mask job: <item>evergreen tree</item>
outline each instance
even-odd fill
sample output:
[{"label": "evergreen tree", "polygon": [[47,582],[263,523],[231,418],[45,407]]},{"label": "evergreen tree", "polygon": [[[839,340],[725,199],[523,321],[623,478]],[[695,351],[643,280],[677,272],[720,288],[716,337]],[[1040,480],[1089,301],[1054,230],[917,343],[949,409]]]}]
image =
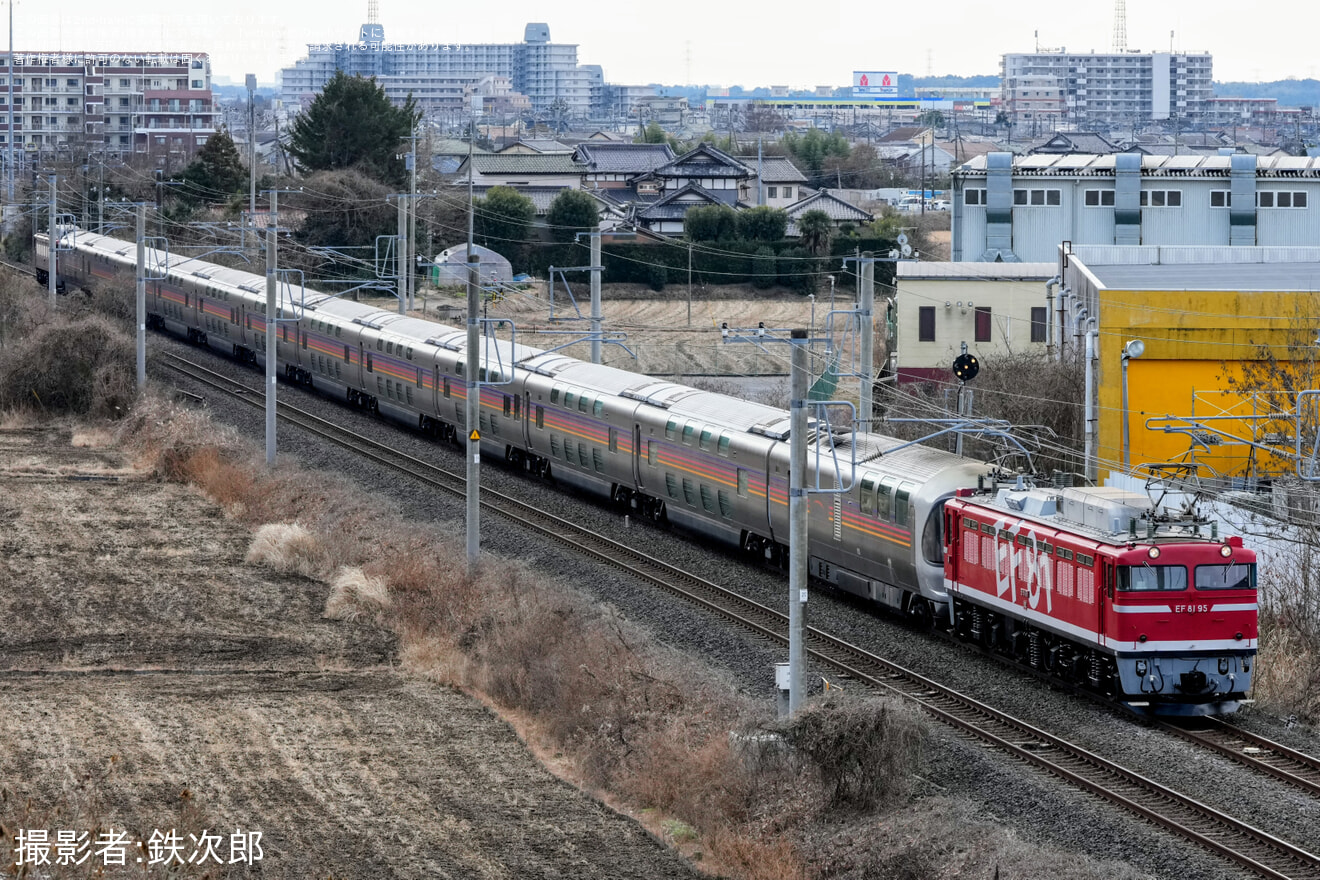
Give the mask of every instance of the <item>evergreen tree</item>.
[{"label": "evergreen tree", "polygon": [[208,139],[181,175],[184,183],[180,195],[186,201],[193,204],[204,202],[223,202],[248,188],[249,172],[239,154],[238,150],[227,130],[221,129]]},{"label": "evergreen tree", "polygon": [[375,79],[350,76],[338,71],[304,113],[298,116],[291,129],[289,152],[303,171],[312,171],[354,168],[385,183],[402,185],[408,175],[401,155],[406,149],[402,143],[421,116],[410,94],[403,107],[395,107]]},{"label": "evergreen tree", "polygon": [[552,201],[547,216],[547,222],[555,241],[567,243],[573,242],[577,233],[595,231],[600,223],[596,200],[589,194],[580,190],[567,189],[562,192]]}]

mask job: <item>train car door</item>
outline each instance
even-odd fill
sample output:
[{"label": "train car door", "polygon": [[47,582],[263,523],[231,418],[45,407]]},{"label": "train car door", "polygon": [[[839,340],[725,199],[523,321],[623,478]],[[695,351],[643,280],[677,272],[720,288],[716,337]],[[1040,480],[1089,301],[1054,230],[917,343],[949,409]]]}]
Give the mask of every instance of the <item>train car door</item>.
[{"label": "train car door", "polygon": [[643,446],[642,432],[640,423],[634,422],[632,446],[633,454],[632,466],[633,484],[640,489],[644,488],[642,478],[644,470],[642,466],[642,457],[647,454]]},{"label": "train car door", "polygon": [[960,509],[954,508],[946,503],[942,510],[944,533],[944,543],[945,551],[944,558],[945,578],[955,582],[959,582],[959,565],[961,554],[961,546],[962,534]]},{"label": "train car door", "polygon": [[1100,580],[1099,587],[1096,592],[1099,613],[1097,616],[1099,641],[1103,644],[1106,634],[1110,631],[1118,631],[1116,621],[1112,620],[1116,574],[1114,560],[1106,556],[1099,555],[1098,564]]}]

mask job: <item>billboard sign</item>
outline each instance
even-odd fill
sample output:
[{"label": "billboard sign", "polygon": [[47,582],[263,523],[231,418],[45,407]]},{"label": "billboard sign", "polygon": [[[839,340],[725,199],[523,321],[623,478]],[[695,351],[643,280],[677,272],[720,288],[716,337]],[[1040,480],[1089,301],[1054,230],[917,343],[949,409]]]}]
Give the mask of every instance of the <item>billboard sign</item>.
[{"label": "billboard sign", "polygon": [[853,97],[888,98],[898,98],[898,75],[896,71],[854,71],[852,87]]}]

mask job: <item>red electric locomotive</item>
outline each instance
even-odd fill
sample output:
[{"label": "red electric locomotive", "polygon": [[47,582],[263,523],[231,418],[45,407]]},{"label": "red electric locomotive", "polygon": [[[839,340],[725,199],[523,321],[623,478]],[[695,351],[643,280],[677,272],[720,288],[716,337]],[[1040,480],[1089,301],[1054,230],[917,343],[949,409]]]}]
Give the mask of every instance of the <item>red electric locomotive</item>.
[{"label": "red electric locomotive", "polygon": [[965,490],[945,504],[945,580],[951,599],[951,623],[958,635],[1146,712],[1162,714],[1220,714],[1235,711],[1248,691],[1257,642],[1256,556],[1236,536],[1220,540],[1213,525],[1196,517],[1158,511],[1146,496],[1111,488],[1040,489],[1019,487],[981,494]]}]

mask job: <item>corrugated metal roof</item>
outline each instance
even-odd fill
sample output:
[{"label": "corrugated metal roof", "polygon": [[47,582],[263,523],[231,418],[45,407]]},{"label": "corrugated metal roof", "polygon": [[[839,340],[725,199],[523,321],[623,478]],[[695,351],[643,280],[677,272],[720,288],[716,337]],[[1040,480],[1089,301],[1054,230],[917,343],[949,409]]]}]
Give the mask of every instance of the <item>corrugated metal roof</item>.
[{"label": "corrugated metal roof", "polygon": [[[1039,154],[1023,157],[1015,157],[1013,161],[1013,173],[1036,176],[1065,176],[1101,172],[1112,172],[1118,153],[1100,156],[1080,154],[1061,156]],[[1229,171],[1232,157],[1217,154],[1143,155],[1141,159],[1142,174],[1155,175],[1170,173],[1192,176],[1198,175],[1221,176]],[[1290,176],[1320,176],[1320,157],[1297,157],[1282,155],[1256,156],[1257,176],[1285,175]],[[956,173],[976,175],[985,172],[988,160],[983,156],[977,156],[964,163],[956,169]]]},{"label": "corrugated metal roof", "polygon": [[1301,263],[1226,263],[1087,266],[1104,288],[1126,290],[1250,291],[1320,292],[1320,262]]},{"label": "corrugated metal roof", "polygon": [[900,261],[895,265],[899,278],[957,280],[1036,280],[1045,281],[1057,274],[1058,268],[1056,263],[1036,262],[1004,263],[1000,262],[922,262]]}]

